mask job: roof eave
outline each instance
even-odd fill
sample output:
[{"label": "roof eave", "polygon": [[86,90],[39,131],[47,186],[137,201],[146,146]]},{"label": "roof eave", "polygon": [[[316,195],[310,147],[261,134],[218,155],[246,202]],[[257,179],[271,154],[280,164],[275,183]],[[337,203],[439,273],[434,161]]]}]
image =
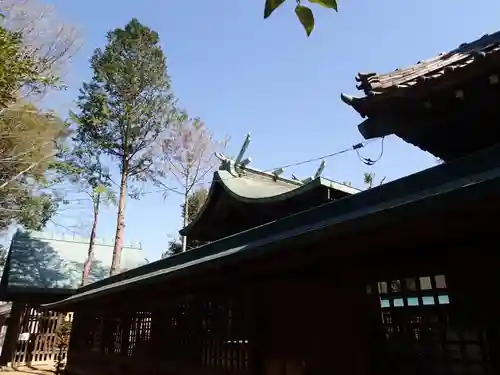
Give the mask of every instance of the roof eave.
[{"label": "roof eave", "polygon": [[[334,225],[349,224],[355,223],[360,219],[371,219],[370,223],[379,225],[380,214],[387,216],[389,211],[396,212],[404,209],[409,206],[417,209],[421,206],[417,203],[432,201],[434,204],[424,204],[422,210],[433,210],[437,207],[449,204],[449,200],[441,198],[447,196],[454,202],[463,200],[463,195],[479,198],[478,190],[487,187],[491,189],[497,189],[500,182],[500,171],[496,170],[489,173],[476,175],[477,179],[473,182],[474,178],[460,179],[438,187],[431,188],[406,196],[370,206],[361,207],[353,212],[343,214],[338,217],[332,217],[316,222],[313,226],[307,225],[303,227],[290,230],[285,233],[280,233],[248,243],[242,246],[237,246],[209,256],[199,259],[195,262],[190,262],[171,269],[165,269],[152,275],[146,275],[139,277],[135,280],[129,280],[128,284],[140,283],[147,279],[151,280],[169,273],[175,273],[191,266],[198,265],[206,261],[224,258],[235,254],[244,252],[256,247],[261,249],[276,242],[309,234],[326,229]],[[117,291],[122,290],[127,285],[120,285],[110,284],[98,291],[82,293],[61,301],[42,306],[48,308],[59,308],[93,298],[108,293],[113,289]],[[368,228],[365,224],[363,228]]]},{"label": "roof eave", "polygon": [[321,177],[318,180],[320,184],[329,188],[345,194],[347,196],[355,194],[361,192],[362,190],[349,186]]},{"label": "roof eave", "polygon": [[413,201],[418,197],[438,197],[433,202],[440,202],[440,192],[445,193],[461,190],[465,190],[478,196],[480,190],[486,186],[493,191],[498,188],[500,181],[500,169],[497,161],[500,156],[500,145],[487,149],[448,163],[439,165],[392,182],[364,191],[357,195],[326,204],[226,238],[181,254],[155,262],[124,274],[118,274],[104,281],[90,285],[79,290],[88,294],[98,288],[107,289],[119,282],[131,282],[135,279],[141,279],[152,273],[156,275],[163,272],[168,268],[176,270],[199,263],[199,258],[217,254],[222,251],[235,252],[239,249],[251,247],[251,244],[260,243],[271,235],[276,240],[281,240],[292,234],[296,236],[302,231],[316,230],[320,226],[331,225],[344,219],[352,220],[360,210],[365,214],[373,210],[383,211]]},{"label": "roof eave", "polygon": [[218,178],[218,171],[214,172],[214,177],[212,181],[211,185],[207,194],[207,198],[202,207],[190,223],[179,231],[180,236],[189,236],[189,233],[196,227],[203,216],[208,207],[211,202],[211,197],[215,194],[215,190],[219,184],[220,178]]}]

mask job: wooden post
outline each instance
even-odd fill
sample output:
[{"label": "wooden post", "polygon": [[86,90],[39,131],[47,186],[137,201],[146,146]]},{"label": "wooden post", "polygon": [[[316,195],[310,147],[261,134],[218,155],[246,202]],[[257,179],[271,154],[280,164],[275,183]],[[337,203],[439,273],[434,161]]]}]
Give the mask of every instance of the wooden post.
[{"label": "wooden post", "polygon": [[14,355],[17,345],[22,314],[24,308],[24,304],[14,302],[11,309],[10,316],[7,321],[7,329],[0,359],[0,365],[6,365],[12,363]]}]

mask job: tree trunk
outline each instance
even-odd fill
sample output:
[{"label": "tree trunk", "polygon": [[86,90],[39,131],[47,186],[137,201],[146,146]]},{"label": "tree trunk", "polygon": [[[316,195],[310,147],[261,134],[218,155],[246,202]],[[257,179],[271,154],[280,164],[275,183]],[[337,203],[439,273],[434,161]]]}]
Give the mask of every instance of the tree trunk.
[{"label": "tree trunk", "polygon": [[94,213],[93,219],[92,226],[89,243],[88,254],[87,258],[84,264],[84,268],[83,270],[81,286],[87,285],[94,256],[94,248],[96,236],[97,227],[99,215],[100,202],[101,198],[101,193],[98,193],[95,199],[93,210],[93,215]]},{"label": "tree trunk", "polygon": [[117,221],[117,225],[115,237],[115,242],[113,252],[112,262],[110,270],[110,276],[117,274],[120,270],[121,255],[123,246],[124,239],[125,219],[125,206],[127,187],[128,168],[128,164],[124,161],[121,176],[120,189],[118,206]]},{"label": "tree trunk", "polygon": [[[187,226],[189,221],[188,218],[189,214],[188,201],[189,197],[188,196],[188,191],[186,191],[184,195],[184,199],[183,216],[183,227]],[[186,236],[182,236],[182,252],[185,252],[187,249],[187,238]]]}]

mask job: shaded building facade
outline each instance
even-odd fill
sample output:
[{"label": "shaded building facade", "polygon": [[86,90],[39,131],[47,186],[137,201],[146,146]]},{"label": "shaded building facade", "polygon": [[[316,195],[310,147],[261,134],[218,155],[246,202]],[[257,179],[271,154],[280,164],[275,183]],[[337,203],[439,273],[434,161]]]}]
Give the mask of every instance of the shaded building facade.
[{"label": "shaded building facade", "polygon": [[[500,57],[500,34],[492,34],[428,61],[387,74],[367,74],[357,77],[366,97],[341,96],[365,118],[359,129],[366,138],[395,134],[446,161],[442,165],[354,194],[258,223],[248,229],[235,222],[238,217],[245,219],[245,210],[226,216],[224,223],[236,229],[223,228],[223,239],[214,234],[212,243],[80,288],[76,294],[45,306],[49,309],[75,312],[67,369],[72,374],[254,374],[258,375],[347,374],[492,374],[500,372],[500,325],[498,321],[498,256],[486,243],[494,244],[499,232],[496,219],[500,204],[500,141],[491,122],[478,120],[499,109],[494,99],[499,91],[496,62]],[[197,223],[185,230],[186,235],[208,236],[219,228],[203,231],[202,219],[218,209],[209,200]],[[469,116],[474,125],[455,113]]]}]

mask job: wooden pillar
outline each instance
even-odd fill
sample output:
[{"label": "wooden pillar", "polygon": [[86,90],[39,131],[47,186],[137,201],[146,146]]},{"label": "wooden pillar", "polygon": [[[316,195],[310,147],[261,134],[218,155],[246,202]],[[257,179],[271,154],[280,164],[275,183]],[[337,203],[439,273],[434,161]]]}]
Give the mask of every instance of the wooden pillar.
[{"label": "wooden pillar", "polygon": [[263,344],[265,340],[263,325],[264,320],[263,316],[265,313],[263,305],[262,291],[257,284],[246,293],[249,299],[249,314],[248,318],[250,327],[249,332],[250,369],[252,375],[264,375],[264,353],[265,349]]},{"label": "wooden pillar", "polygon": [[348,278],[344,275],[337,277],[327,277],[310,284],[308,295],[308,316],[304,323],[307,328],[307,350],[306,369],[307,373],[318,374],[329,373],[338,374],[365,375],[369,373],[370,360],[369,355],[371,349],[370,340],[370,318],[368,310],[369,305],[364,284],[352,277]]},{"label": "wooden pillar", "polygon": [[[494,266],[482,265],[473,265],[453,273],[448,278],[450,292],[451,308],[452,306],[450,321],[453,326],[462,331],[472,331],[485,334],[485,347],[481,349],[488,358],[484,358],[484,362],[488,362],[492,369],[492,373],[500,373],[500,325],[498,318],[500,311],[500,297],[498,293],[500,285],[500,279]],[[497,265],[492,259],[491,264]]]},{"label": "wooden pillar", "polygon": [[6,365],[12,362],[17,346],[22,315],[25,305],[18,302],[14,302],[11,309],[10,316],[7,321],[7,329],[0,359],[0,365]]}]

